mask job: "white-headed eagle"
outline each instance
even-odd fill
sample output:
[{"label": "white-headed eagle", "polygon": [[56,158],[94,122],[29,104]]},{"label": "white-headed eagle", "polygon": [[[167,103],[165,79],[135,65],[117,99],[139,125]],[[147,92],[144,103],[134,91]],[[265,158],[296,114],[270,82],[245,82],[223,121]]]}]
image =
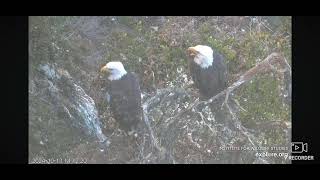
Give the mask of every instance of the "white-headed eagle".
[{"label": "white-headed eagle", "polygon": [[127,72],[121,62],[110,62],[101,68],[100,73],[107,73],[107,77],[109,81],[108,92],[110,100],[109,101],[112,113],[116,121],[119,122],[120,128],[130,134],[136,130],[137,126],[141,121],[142,115],[141,98],[141,94],[139,82],[137,75],[135,73]]},{"label": "white-headed eagle", "polygon": [[223,90],[227,87],[227,69],[224,60],[223,56],[217,52],[213,51],[213,49],[208,46],[198,45],[193,47],[189,47],[187,51],[192,58],[189,64],[190,71],[191,75],[196,87],[199,91],[201,98],[205,100],[210,98],[214,96]]}]

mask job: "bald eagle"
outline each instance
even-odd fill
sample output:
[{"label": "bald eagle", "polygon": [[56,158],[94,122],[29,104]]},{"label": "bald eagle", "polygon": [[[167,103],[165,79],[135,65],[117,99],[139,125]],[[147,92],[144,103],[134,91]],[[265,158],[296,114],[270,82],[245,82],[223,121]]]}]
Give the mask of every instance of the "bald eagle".
[{"label": "bald eagle", "polygon": [[207,46],[201,45],[196,45],[198,46],[188,48],[189,55],[193,58],[189,63],[189,67],[191,75],[195,85],[199,90],[200,95],[202,100],[208,99],[214,96],[223,90],[227,87],[227,71],[223,56],[217,52],[213,51],[213,49]]},{"label": "bald eagle", "polygon": [[141,94],[139,82],[137,75],[135,73],[127,72],[121,62],[110,62],[101,68],[100,72],[108,75],[109,85],[108,90],[109,98],[109,102],[111,109],[113,115],[115,119],[119,124],[121,129],[130,134],[136,130],[137,126],[141,120],[142,116],[141,98]]}]

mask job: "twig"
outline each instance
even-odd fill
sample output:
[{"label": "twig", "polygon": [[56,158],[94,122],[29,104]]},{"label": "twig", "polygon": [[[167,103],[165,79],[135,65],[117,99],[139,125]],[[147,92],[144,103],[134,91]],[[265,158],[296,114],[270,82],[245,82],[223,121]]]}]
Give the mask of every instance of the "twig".
[{"label": "twig", "polygon": [[154,89],[156,89],[155,81],[155,77],[154,72],[155,71],[151,70],[152,72],[153,86]]},{"label": "twig", "polygon": [[272,29],[265,24],[265,23],[261,21],[260,23],[270,31],[272,32],[270,33],[274,33]]},{"label": "twig", "polygon": [[255,77],[258,73],[265,73],[270,71],[271,70],[275,70],[277,69],[272,66],[272,64],[279,62],[281,66],[285,65],[286,70],[290,70],[291,71],[289,64],[286,61],[284,57],[277,53],[271,53],[269,56],[259,63],[257,65],[246,72],[241,76],[240,76],[239,80],[234,83],[229,87],[227,88],[226,92],[226,96],[225,100],[222,105],[226,105],[229,97],[230,92],[231,92],[242,84],[249,81]]},{"label": "twig", "polygon": [[158,141],[156,140],[154,136],[153,131],[151,128],[148,118],[147,113],[148,106],[147,105],[143,105],[143,118],[147,126],[150,133],[151,139],[151,141],[154,146],[155,147],[156,147],[159,152],[162,152],[162,148],[158,145]]},{"label": "twig", "polygon": [[67,41],[68,41],[71,36],[76,32],[74,31],[71,33],[69,33],[71,34],[67,37],[62,38]]},{"label": "twig", "polygon": [[240,104],[238,100],[234,99],[233,100],[240,109],[246,112],[248,111],[244,109]]}]

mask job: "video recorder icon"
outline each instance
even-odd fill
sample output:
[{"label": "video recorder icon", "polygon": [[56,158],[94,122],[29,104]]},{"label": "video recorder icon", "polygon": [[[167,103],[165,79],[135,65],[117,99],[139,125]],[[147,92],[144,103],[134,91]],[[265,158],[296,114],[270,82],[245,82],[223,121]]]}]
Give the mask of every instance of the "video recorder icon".
[{"label": "video recorder icon", "polygon": [[299,142],[292,142],[291,145],[291,152],[294,153],[300,153],[307,152],[308,150],[308,145],[307,143]]}]

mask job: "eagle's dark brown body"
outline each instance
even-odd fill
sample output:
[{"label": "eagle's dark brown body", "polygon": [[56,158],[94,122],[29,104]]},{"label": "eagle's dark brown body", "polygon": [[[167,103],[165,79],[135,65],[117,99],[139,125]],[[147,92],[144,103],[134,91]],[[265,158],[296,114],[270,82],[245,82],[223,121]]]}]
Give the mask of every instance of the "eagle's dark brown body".
[{"label": "eagle's dark brown body", "polygon": [[138,124],[141,120],[142,116],[141,97],[141,93],[140,88],[138,77],[133,73],[128,73],[118,80],[112,80],[109,85],[108,92],[110,96],[110,104],[112,113],[116,121],[120,123],[120,128],[126,131],[134,130]]},{"label": "eagle's dark brown body", "polygon": [[195,85],[199,90],[202,99],[208,99],[214,96],[223,90],[227,87],[227,70],[226,66],[224,62],[224,58],[221,54],[217,53],[214,53],[213,57],[213,61],[212,65],[206,68],[201,67],[192,60],[190,63],[189,68],[190,66],[190,72]]}]

